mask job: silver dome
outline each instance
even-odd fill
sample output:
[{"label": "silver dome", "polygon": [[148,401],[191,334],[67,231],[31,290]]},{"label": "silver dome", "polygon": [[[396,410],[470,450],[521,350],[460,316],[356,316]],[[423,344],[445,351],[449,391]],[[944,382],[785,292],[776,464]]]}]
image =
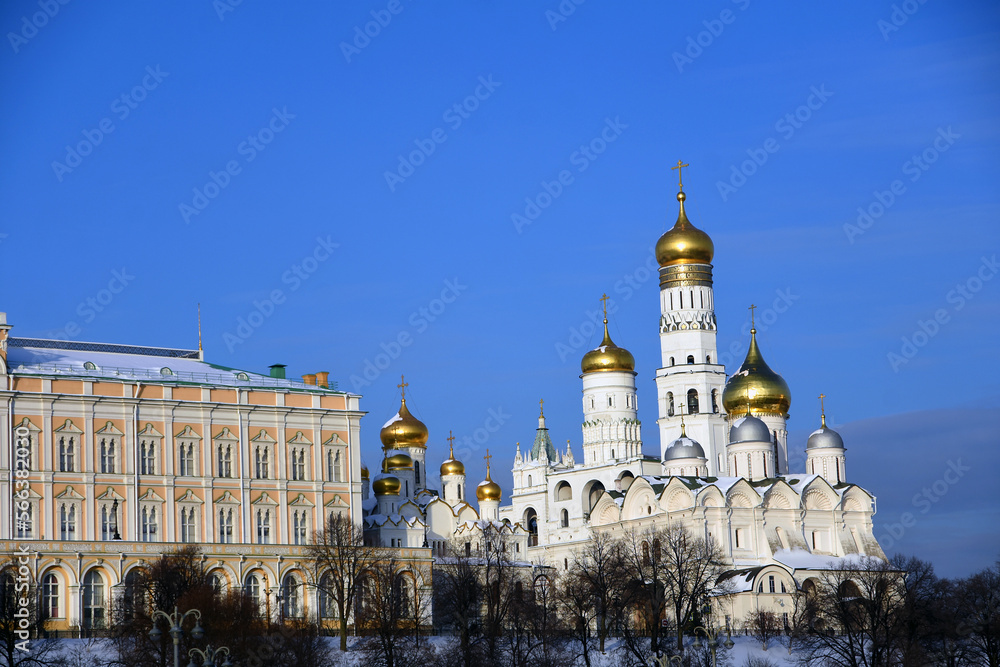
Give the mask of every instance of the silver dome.
[{"label": "silver dome", "polygon": [[672,442],[664,453],[663,460],[665,462],[673,460],[688,459],[705,459],[705,454],[703,448],[698,442],[686,437],[680,437]]},{"label": "silver dome", "polygon": [[844,443],[842,437],[835,431],[824,426],[810,434],[807,441],[806,450],[811,449],[834,448],[844,449]]},{"label": "silver dome", "polygon": [[752,442],[771,442],[771,432],[767,425],[760,419],[751,415],[749,415],[735,421],[730,431],[729,443]]}]

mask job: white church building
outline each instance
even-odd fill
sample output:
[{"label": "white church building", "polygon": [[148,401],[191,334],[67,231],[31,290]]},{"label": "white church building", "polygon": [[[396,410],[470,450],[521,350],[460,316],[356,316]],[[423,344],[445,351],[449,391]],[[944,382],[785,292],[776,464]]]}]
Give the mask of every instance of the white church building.
[{"label": "white church building", "polygon": [[718,363],[712,275],[713,242],[687,219],[681,186],[677,223],[658,240],[655,253],[660,267],[660,367],[655,373],[658,413],[659,455],[644,454],[637,408],[634,356],[610,340],[605,314],[603,341],[582,358],[582,460],[577,461],[568,440],[564,452],[555,449],[542,414],[532,448],[515,453],[511,502],[499,510],[499,518],[527,531],[527,559],[563,570],[596,529],[616,533],[680,523],[696,536],[713,539],[722,549],[732,568],[725,577],[732,595],[718,598],[719,613],[738,624],[750,610],[769,609],[781,616],[791,612],[793,591],[811,587],[824,569],[860,555],[885,557],[873,534],[874,496],[846,480],[845,446],[839,434],[827,427],[822,409],[819,428],[810,435],[805,445],[805,470],[790,470],[786,424],[791,398],[787,383],[765,363],[752,327],[749,348],[742,366],[727,380],[724,366]]},{"label": "white church building", "polygon": [[486,520],[506,530],[518,560],[566,570],[596,529],[619,534],[678,523],[719,545],[732,568],[723,577],[730,594],[716,598],[717,612],[738,625],[750,610],[768,609],[788,619],[794,592],[814,585],[824,569],[862,555],[886,557],[873,535],[874,496],[846,480],[844,440],[826,425],[821,403],[820,426],[805,442],[805,470],[790,470],[786,422],[791,401],[789,385],[765,363],[753,327],[745,361],[729,379],[717,355],[712,266],[714,246],[709,236],[689,222],[684,206],[686,196],[681,185],[677,223],[655,244],[660,276],[660,368],[655,371],[659,454],[645,454],[637,412],[636,370],[633,355],[610,340],[605,312],[603,341],[582,358],[582,458],[578,462],[568,439],[562,451],[553,444],[542,409],[531,448],[517,447],[512,469],[514,486],[509,504],[501,507],[502,491],[490,476],[476,487],[476,508],[466,490],[464,465],[451,452],[440,468],[441,492],[429,488],[426,460],[428,429],[407,410],[404,381],[400,410],[382,427],[383,465],[369,486],[367,469],[362,469],[364,526],[371,543],[392,547],[428,547],[440,557],[449,541],[475,548],[477,528]]}]

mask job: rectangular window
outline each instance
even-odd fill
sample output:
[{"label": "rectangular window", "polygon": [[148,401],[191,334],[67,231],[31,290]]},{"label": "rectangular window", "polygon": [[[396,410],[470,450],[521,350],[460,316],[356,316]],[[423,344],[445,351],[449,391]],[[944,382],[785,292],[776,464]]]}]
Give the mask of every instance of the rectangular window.
[{"label": "rectangular window", "polygon": [[196,541],[195,509],[182,508],[181,513],[181,541],[187,543],[192,543]]},{"label": "rectangular window", "polygon": [[146,542],[151,542],[156,541],[157,528],[156,511],[155,507],[143,507],[141,515],[141,541]]},{"label": "rectangular window", "polygon": [[112,474],[116,472],[115,467],[115,452],[116,444],[113,438],[110,439],[102,438],[100,448],[100,462],[101,472],[107,474]]},{"label": "rectangular window", "polygon": [[232,446],[227,444],[220,444],[218,447],[218,476],[227,478],[232,477]]},{"label": "rectangular window", "polygon": [[104,505],[101,508],[101,540],[108,541],[113,539],[112,514],[110,506]]},{"label": "rectangular window", "polygon": [[140,446],[140,474],[145,475],[155,475],[155,445],[152,441],[142,440]]},{"label": "rectangular window", "polygon": [[221,509],[219,513],[219,541],[222,543],[233,543],[233,510],[229,508],[227,509]]},{"label": "rectangular window", "polygon": [[292,466],[292,481],[298,481],[305,480],[305,448],[299,449],[293,448],[291,452]]},{"label": "rectangular window", "polygon": [[257,535],[259,544],[271,544],[271,518],[270,509],[265,510],[257,510]]},{"label": "rectangular window", "polygon": [[69,437],[62,436],[59,440],[59,459],[61,472],[75,472],[75,438],[71,436]]},{"label": "rectangular window", "polygon": [[76,540],[76,507],[72,504],[63,503],[60,507],[60,538],[63,540]]},{"label": "rectangular window", "polygon": [[255,451],[255,476],[259,479],[265,479],[269,477],[269,448],[265,446],[258,446]]},{"label": "rectangular window", "polygon": [[305,545],[307,541],[306,511],[295,511],[293,514],[293,544],[298,545]]},{"label": "rectangular window", "polygon": [[18,509],[16,512],[16,537],[23,539],[31,539],[33,535],[33,505],[29,503],[25,509]]},{"label": "rectangular window", "polygon": [[194,444],[181,442],[179,450],[179,476],[194,476]]}]

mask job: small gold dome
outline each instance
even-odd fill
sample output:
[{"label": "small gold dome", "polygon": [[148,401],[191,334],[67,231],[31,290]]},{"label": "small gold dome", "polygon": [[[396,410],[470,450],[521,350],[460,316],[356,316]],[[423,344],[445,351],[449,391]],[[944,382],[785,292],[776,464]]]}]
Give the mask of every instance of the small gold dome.
[{"label": "small gold dome", "polygon": [[752,327],[750,346],[746,357],[740,368],[728,381],[723,392],[723,407],[730,416],[746,414],[751,411],[756,414],[777,414],[787,418],[790,405],[790,389],[782,377],[769,368],[761,354],[756,341],[756,329]]},{"label": "small gold dome", "polygon": [[673,228],[662,235],[656,245],[655,250],[657,261],[661,267],[680,264],[710,264],[714,255],[714,245],[709,235],[697,228],[688,220],[685,212],[684,203],[686,196],[683,192],[679,192],[677,198],[680,204],[679,216]]},{"label": "small gold dome", "polygon": [[409,469],[413,469],[413,459],[405,453],[399,452],[385,459],[383,466],[385,472],[396,470]]},{"label": "small gold dome", "polygon": [[481,482],[477,487],[476,493],[478,501],[484,501],[488,500],[495,501],[501,501],[502,491],[499,485],[488,478],[488,479]]},{"label": "small gold dome", "polygon": [[449,475],[465,475],[465,471],[464,464],[454,458],[453,444],[454,438],[450,431],[448,440],[450,444],[449,458],[444,461],[440,468],[440,473],[442,476]]},{"label": "small gold dome", "polygon": [[403,398],[398,413],[383,426],[380,432],[380,438],[384,447],[395,448],[411,446],[425,447],[428,439],[428,428],[410,413]]},{"label": "small gold dome", "polygon": [[375,495],[379,496],[386,495],[398,495],[401,487],[400,480],[394,476],[388,476],[377,479],[372,485],[372,489]]},{"label": "small gold dome", "polygon": [[627,350],[614,344],[609,335],[606,317],[604,323],[604,337],[599,347],[586,353],[581,362],[581,369],[583,373],[602,371],[621,371],[634,372],[635,362],[633,355]]},{"label": "small gold dome", "polygon": [[371,478],[370,477],[369,469],[363,464],[362,463],[361,470],[361,477],[363,480]]}]

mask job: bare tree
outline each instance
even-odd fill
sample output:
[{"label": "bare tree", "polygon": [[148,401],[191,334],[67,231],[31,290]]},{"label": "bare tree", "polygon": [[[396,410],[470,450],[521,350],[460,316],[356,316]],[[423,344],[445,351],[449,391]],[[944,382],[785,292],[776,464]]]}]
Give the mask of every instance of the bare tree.
[{"label": "bare tree", "polygon": [[654,534],[654,540],[658,539],[661,545],[664,594],[676,624],[676,646],[678,651],[683,650],[683,634],[685,627],[697,618],[703,604],[715,590],[715,585],[724,570],[725,564],[723,550],[711,540],[694,536],[685,528],[678,524],[671,524]]},{"label": "bare tree", "polygon": [[0,667],[54,667],[61,664],[56,647],[56,641],[44,638],[44,614],[37,604],[39,589],[27,563],[28,559],[23,555],[14,554],[6,557],[0,563]]},{"label": "bare tree", "polygon": [[568,633],[580,643],[582,656],[586,667],[592,667],[590,654],[593,649],[594,637],[593,627],[598,623],[598,607],[593,583],[581,572],[578,561],[561,579],[558,594],[558,599],[560,611],[566,620]]},{"label": "bare tree", "polygon": [[363,574],[375,565],[380,555],[379,549],[365,544],[363,528],[352,523],[348,516],[335,512],[327,521],[323,530],[315,532],[307,552],[313,568],[312,577],[319,592],[333,602],[338,612],[340,644],[341,651],[347,651],[348,622],[355,603],[359,582]]},{"label": "bare tree", "polygon": [[478,570],[478,558],[473,559],[470,541],[468,552],[463,543],[456,541],[448,546],[448,556],[437,560],[433,580],[435,625],[453,630],[458,638],[458,655],[456,661],[464,667],[474,667],[480,663],[478,642],[481,635],[482,588]]},{"label": "bare tree", "polygon": [[816,616],[817,603],[816,596],[803,590],[796,590],[792,595],[792,606],[788,624],[785,628],[786,636],[785,642],[788,650],[790,656],[801,640],[813,630]]},{"label": "bare tree", "polygon": [[1000,667],[1000,561],[993,566],[958,583],[958,593],[963,619],[961,629],[967,632],[974,651],[981,663],[990,667]]},{"label": "bare tree", "polygon": [[615,539],[607,532],[595,532],[575,565],[577,572],[590,586],[592,593],[597,636],[600,651],[604,651],[609,632],[609,620],[614,614],[613,606],[616,598],[620,598],[622,590],[626,583],[625,557],[621,540]]},{"label": "bare tree", "polygon": [[480,586],[483,600],[483,610],[482,623],[485,654],[489,663],[498,664],[501,660],[501,640],[504,634],[505,624],[516,594],[516,580],[519,576],[518,567],[512,559],[510,545],[505,530],[493,523],[484,521],[479,524],[478,546]]},{"label": "bare tree", "polygon": [[782,625],[777,614],[771,611],[763,610],[758,609],[747,614],[744,620],[744,625],[748,630],[751,636],[761,642],[762,650],[767,651],[769,643],[774,639],[780,636],[782,632]]},{"label": "bare tree", "polygon": [[823,576],[817,595],[817,622],[824,624],[823,631],[809,635],[806,639],[807,651],[805,659],[824,663],[833,667],[889,667],[902,661],[899,637],[905,602],[904,574],[888,562],[872,557],[861,557],[856,560],[827,571]]},{"label": "bare tree", "polygon": [[360,601],[366,610],[366,620],[373,633],[373,638],[366,643],[364,648],[367,658],[366,664],[382,667],[407,667],[427,664],[429,647],[419,647],[416,642],[420,625],[425,621],[429,610],[429,601],[419,594],[416,574],[394,558],[387,558],[379,561],[366,571],[364,583],[359,590],[364,599]]}]

